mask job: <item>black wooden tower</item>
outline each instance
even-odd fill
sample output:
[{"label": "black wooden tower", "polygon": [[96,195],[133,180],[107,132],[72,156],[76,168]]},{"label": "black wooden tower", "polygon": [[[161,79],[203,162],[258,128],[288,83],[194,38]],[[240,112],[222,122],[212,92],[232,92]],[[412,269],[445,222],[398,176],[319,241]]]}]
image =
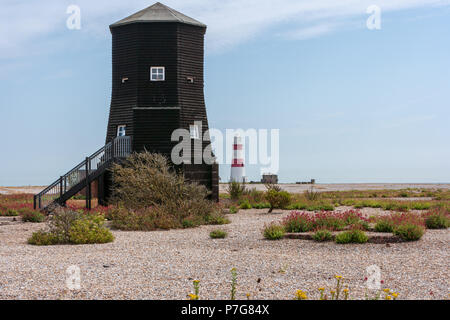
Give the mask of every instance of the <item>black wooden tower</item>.
[{"label": "black wooden tower", "polygon": [[188,138],[182,139],[184,147],[190,147],[191,153],[182,153],[182,161],[173,163],[175,167],[183,172],[186,180],[204,185],[211,191],[211,199],[218,201],[218,165],[204,154],[211,155],[209,137],[203,134],[209,129],[204,99],[204,35],[206,31],[205,25],[174,10],[160,3],[149,7],[111,25],[112,41],[112,97],[105,145],[55,181],[39,193],[34,196],[34,207],[44,210],[51,210],[53,204],[65,205],[66,201],[85,189],[87,209],[91,207],[91,199],[95,190],[100,204],[107,204],[111,189],[111,177],[109,169],[113,162],[125,160],[132,152],[141,152],[145,150],[166,155],[170,160],[173,148],[180,141],[172,141],[172,133],[177,129],[185,129]]},{"label": "black wooden tower", "polygon": [[[158,2],[151,6],[115,23],[110,26],[112,37],[112,93],[106,143],[110,142],[118,136],[130,136],[132,143],[132,151],[139,152],[144,150],[163,154],[170,158],[172,149],[178,142],[171,141],[172,131],[181,128],[188,130],[192,137],[191,145],[209,129],[204,98],[204,36],[207,26]],[[178,168],[182,170],[186,179],[204,185],[212,191],[212,199],[218,199],[218,164],[207,164],[204,160],[200,163],[194,164],[195,151],[193,147],[190,162],[181,164]],[[99,179],[99,200],[106,200],[110,190],[110,177],[106,174]],[[197,154],[210,146],[210,141],[203,139],[200,150],[196,150]]]}]

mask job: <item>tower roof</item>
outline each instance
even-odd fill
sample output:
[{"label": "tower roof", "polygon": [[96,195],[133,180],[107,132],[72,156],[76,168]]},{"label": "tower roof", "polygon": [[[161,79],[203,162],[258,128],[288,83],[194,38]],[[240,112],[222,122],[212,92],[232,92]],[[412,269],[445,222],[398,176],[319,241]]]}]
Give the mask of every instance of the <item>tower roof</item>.
[{"label": "tower roof", "polygon": [[145,23],[172,22],[177,22],[182,23],[189,24],[202,27],[206,27],[206,25],[175,10],[159,2],[158,2],[153,5],[136,13],[113,24],[109,26],[111,28],[123,25],[140,22]]}]

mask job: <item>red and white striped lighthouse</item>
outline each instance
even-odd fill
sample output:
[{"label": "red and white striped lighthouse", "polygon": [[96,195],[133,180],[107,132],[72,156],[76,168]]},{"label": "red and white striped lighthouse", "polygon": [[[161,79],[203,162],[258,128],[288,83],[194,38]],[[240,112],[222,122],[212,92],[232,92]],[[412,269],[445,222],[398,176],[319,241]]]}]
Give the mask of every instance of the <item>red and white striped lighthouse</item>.
[{"label": "red and white striped lighthouse", "polygon": [[233,150],[233,155],[231,169],[231,174],[230,181],[241,182],[245,182],[245,178],[244,157],[244,152],[241,138],[238,134],[234,137]]}]

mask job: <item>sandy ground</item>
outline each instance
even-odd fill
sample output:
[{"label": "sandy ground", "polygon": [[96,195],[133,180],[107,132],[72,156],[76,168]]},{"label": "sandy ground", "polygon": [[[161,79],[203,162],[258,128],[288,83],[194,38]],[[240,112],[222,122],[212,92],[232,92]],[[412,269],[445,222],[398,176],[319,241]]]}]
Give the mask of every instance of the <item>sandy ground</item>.
[{"label": "sandy ground", "polygon": [[[346,245],[290,239],[275,241],[264,240],[261,233],[264,224],[279,220],[289,212],[267,214],[265,210],[251,209],[227,216],[232,220],[231,224],[219,227],[229,232],[228,238],[214,240],[209,238],[209,232],[219,226],[204,226],[193,229],[149,232],[127,232],[113,231],[116,239],[112,244],[95,245],[35,247],[25,243],[32,232],[42,228],[44,224],[13,222],[11,217],[2,217],[0,221],[0,299],[185,299],[187,294],[192,292],[192,279],[200,280],[200,299],[228,299],[230,292],[230,269],[236,267],[238,274],[237,298],[244,299],[247,292],[255,299],[292,299],[297,289],[305,290],[317,298],[317,288],[323,286],[329,288],[335,284],[334,275],[343,275],[353,298],[364,299],[366,289],[364,279],[367,275],[366,268],[371,265],[378,265],[386,287],[399,292],[401,299],[414,299],[447,298],[450,291],[449,266],[450,251],[448,246],[450,238],[448,230],[428,230],[420,241],[411,243]],[[81,270],[81,291],[71,291],[66,288],[66,268],[76,264]],[[378,209],[363,209],[364,214],[372,215]]]},{"label": "sandy ground", "polygon": [[1,187],[0,185],[0,194],[36,194],[43,190],[46,187],[41,186],[37,186],[17,187]]},{"label": "sandy ground", "polygon": [[[337,191],[360,190],[375,190],[392,189],[394,190],[411,188],[428,189],[450,189],[450,184],[402,184],[378,183],[352,184],[314,184],[314,190],[319,192],[330,191]],[[310,189],[312,185],[290,184],[279,184],[283,190],[293,193],[300,193]],[[255,188],[261,191],[265,191],[266,189],[264,184],[246,184],[250,188]],[[220,192],[226,192],[228,184],[220,184]]]},{"label": "sandy ground", "polygon": [[[381,183],[377,184],[373,183],[365,184],[315,184],[314,187],[316,191],[334,191],[357,190],[371,190],[394,189],[405,189],[409,188],[430,189],[450,189],[450,184],[399,184]],[[46,187],[42,186],[28,186],[26,187],[0,187],[0,194],[10,194],[27,193],[34,194],[38,193]],[[285,190],[294,193],[300,193],[311,188],[311,185],[285,184],[278,184]],[[258,190],[267,190],[263,184],[248,184],[248,187],[257,189]],[[227,184],[220,183],[220,192],[226,192]]]}]

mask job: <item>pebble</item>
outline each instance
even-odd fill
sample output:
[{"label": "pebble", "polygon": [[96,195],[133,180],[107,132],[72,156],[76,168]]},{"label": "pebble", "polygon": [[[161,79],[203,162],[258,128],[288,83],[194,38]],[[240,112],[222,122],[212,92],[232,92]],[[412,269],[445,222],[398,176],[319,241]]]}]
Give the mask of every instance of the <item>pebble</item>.
[{"label": "pebble", "polygon": [[[186,299],[186,295],[193,292],[192,280],[200,280],[200,299],[229,299],[231,286],[231,268],[237,268],[237,299],[245,299],[248,292],[251,299],[292,299],[297,289],[306,291],[311,298],[319,298],[318,287],[326,287],[328,291],[336,285],[335,275],[342,275],[346,286],[350,288],[350,299],[365,299],[366,285],[364,278],[368,276],[366,268],[371,265],[376,265],[380,268],[384,286],[399,293],[399,299],[448,299],[450,286],[449,277],[449,230],[428,230],[420,241],[387,246],[383,244],[361,244],[339,245],[332,242],[318,243],[308,240],[286,239],[275,241],[265,240],[262,235],[264,225],[281,219],[289,213],[267,214],[265,210],[251,210],[227,215],[233,223],[221,226],[203,226],[193,229],[147,232],[133,232],[113,231],[115,242],[107,244],[84,245],[32,246],[25,243],[33,232],[43,228],[45,224],[24,224],[20,222],[0,226],[0,299]],[[80,267],[80,290],[70,290],[66,284],[68,267],[73,265]],[[229,238],[212,240],[208,234],[217,227],[229,232]]]}]

